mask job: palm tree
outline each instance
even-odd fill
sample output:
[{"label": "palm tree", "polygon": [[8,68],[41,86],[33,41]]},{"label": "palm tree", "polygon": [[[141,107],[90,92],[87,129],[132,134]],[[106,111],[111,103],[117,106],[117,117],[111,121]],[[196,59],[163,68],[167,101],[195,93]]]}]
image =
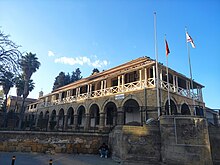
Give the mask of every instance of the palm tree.
[{"label": "palm tree", "polygon": [[20,113],[19,128],[21,128],[21,122],[22,122],[25,110],[24,105],[25,100],[29,94],[29,82],[33,73],[37,71],[38,68],[39,70],[40,65],[40,61],[39,63],[37,56],[36,58],[36,54],[34,54],[30,52],[31,53],[26,53],[26,55],[21,57],[20,64],[21,68],[23,72],[24,82],[24,86],[23,97],[21,109]]},{"label": "palm tree", "polygon": [[4,86],[3,87],[3,92],[5,96],[3,111],[4,119],[4,127],[6,126],[6,122],[7,104],[6,106],[7,102],[8,94],[10,90],[11,86],[12,88],[14,84],[14,74],[11,72],[6,71],[2,73],[4,74],[0,77],[0,85]]},{"label": "palm tree", "polygon": [[[24,76],[22,75],[18,75],[15,79],[16,94],[17,94],[16,102],[15,105],[16,103],[15,108],[17,113],[18,111],[18,107],[17,103],[18,97],[21,97],[23,95],[24,91],[24,87],[25,83]],[[28,85],[28,91],[31,92],[34,88],[34,86],[35,88],[34,83],[32,79],[30,79]]]}]

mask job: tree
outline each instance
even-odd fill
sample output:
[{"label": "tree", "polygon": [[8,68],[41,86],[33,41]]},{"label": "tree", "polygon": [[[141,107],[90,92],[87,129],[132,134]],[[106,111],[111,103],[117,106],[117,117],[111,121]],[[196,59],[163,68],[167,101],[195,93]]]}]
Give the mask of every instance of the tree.
[{"label": "tree", "polygon": [[64,72],[60,72],[59,74],[55,79],[54,85],[53,86],[53,90],[54,90],[65,85],[65,81],[66,77]]},{"label": "tree", "polygon": [[14,74],[11,72],[5,71],[1,77],[0,78],[0,82],[3,87],[4,94],[7,100],[7,96],[11,87],[13,87],[14,83]]},{"label": "tree", "polygon": [[30,52],[31,53],[26,53],[26,55],[22,56],[22,57],[19,63],[21,67],[23,73],[24,81],[24,87],[22,103],[20,114],[19,127],[20,129],[21,127],[21,123],[23,119],[23,116],[25,111],[24,104],[25,100],[29,94],[29,84],[32,74],[38,70],[40,66],[40,61],[39,63],[37,56],[36,58],[36,54],[34,54]]},{"label": "tree", "polygon": [[69,73],[65,75],[65,83],[63,84],[67,85],[67,84],[71,83],[70,73],[69,75]]},{"label": "tree", "polygon": [[0,86],[1,84],[3,88],[3,92],[5,96],[5,98],[3,108],[4,121],[3,124],[5,128],[6,125],[6,119],[7,107],[6,103],[7,105],[8,94],[10,90],[11,86],[12,88],[14,84],[14,75],[13,73],[8,71],[4,71],[0,77]]},{"label": "tree", "polygon": [[53,86],[53,90],[57,89],[58,88],[66,85],[81,79],[82,78],[80,69],[78,67],[74,72],[73,70],[71,77],[69,73],[65,74],[64,72],[60,72],[58,76],[55,79]]},{"label": "tree", "polygon": [[[15,77],[15,82],[16,92],[17,96],[15,106],[16,111],[18,111],[18,109],[17,100],[19,96],[21,97],[23,95],[24,91],[24,87],[25,83],[24,76],[22,75],[17,75],[19,76]],[[28,83],[28,89],[30,93],[34,88],[35,87],[34,84],[33,80],[31,78]]]},{"label": "tree", "polygon": [[8,38],[11,36],[7,35],[5,35],[0,29],[0,76],[1,76],[6,72],[16,73],[19,69],[19,60],[21,56],[21,52],[17,49],[21,46],[16,45],[16,44]]},{"label": "tree", "polygon": [[97,73],[101,72],[96,68],[94,68],[92,72],[92,75],[96,73]]},{"label": "tree", "polygon": [[81,72],[79,68],[76,69],[76,70],[72,72],[71,81],[72,82],[78,81],[78,80],[82,79]]},{"label": "tree", "polygon": [[16,91],[17,96],[22,96],[22,95],[24,91],[24,83],[25,85],[24,79],[22,75],[18,75],[15,79],[15,83]]}]

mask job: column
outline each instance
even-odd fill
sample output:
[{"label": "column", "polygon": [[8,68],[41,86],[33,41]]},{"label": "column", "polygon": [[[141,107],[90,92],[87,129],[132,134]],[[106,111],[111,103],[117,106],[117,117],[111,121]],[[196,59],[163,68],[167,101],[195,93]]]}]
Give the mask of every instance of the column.
[{"label": "column", "polygon": [[76,88],[76,99],[78,95],[78,88]]},{"label": "column", "polygon": [[51,102],[54,102],[55,100],[55,95],[52,95]]},{"label": "column", "polygon": [[124,125],[124,113],[122,107],[119,107],[117,111],[117,125]]},{"label": "column", "polygon": [[103,113],[100,113],[100,121],[99,130],[102,130],[100,131],[104,130],[105,124],[105,113],[101,112]]},{"label": "column", "polygon": [[186,84],[187,96],[190,96],[190,90],[188,85],[188,81],[186,79]]},{"label": "column", "polygon": [[106,93],[107,81],[105,80],[103,80],[103,95],[106,95]]},{"label": "column", "polygon": [[155,70],[155,66],[152,66],[153,70],[153,74],[154,86],[156,86],[156,81]]},{"label": "column", "polygon": [[103,79],[101,82],[101,95],[103,95]]},{"label": "column", "polygon": [[108,88],[107,87],[107,80],[104,80],[104,89]]},{"label": "column", "polygon": [[199,101],[203,101],[203,99],[202,88],[200,88],[200,98],[201,100]]},{"label": "column", "polygon": [[90,84],[90,94],[92,91],[92,84]]},{"label": "column", "polygon": [[55,119],[56,123],[56,124],[54,128],[54,129],[58,130],[59,128],[59,124],[60,126],[59,121],[59,115],[56,115],[56,121]]},{"label": "column", "polygon": [[118,76],[118,87],[120,87],[120,80],[121,76]]},{"label": "column", "polygon": [[178,87],[179,89],[178,84],[178,77],[176,75],[176,81],[175,86],[176,84],[176,90],[178,94]]},{"label": "column", "polygon": [[73,89],[70,89],[70,96],[74,95],[73,94]]},{"label": "column", "polygon": [[37,127],[38,122],[39,118],[39,116],[40,115],[36,114],[36,119],[35,126]]},{"label": "column", "polygon": [[87,96],[89,99],[90,95],[90,84],[88,84],[87,87]]},{"label": "column", "polygon": [[176,91],[176,80],[175,82],[176,77],[177,76],[173,75],[173,85],[174,89],[173,87],[174,91],[175,93]]},{"label": "column", "polygon": [[74,130],[77,130],[78,126],[78,114],[74,114],[74,121],[73,126]]},{"label": "column", "polygon": [[62,98],[62,93],[59,93],[59,102],[63,101],[61,100]]},{"label": "column", "polygon": [[122,76],[122,93],[124,90],[124,73]]},{"label": "column", "polygon": [[48,97],[46,97],[45,100],[45,107],[47,107],[48,101]]},{"label": "column", "polygon": [[139,75],[140,87],[142,87],[142,70],[140,68],[139,73]]},{"label": "column", "polygon": [[68,126],[68,122],[67,124],[68,120],[68,115],[64,115],[64,124],[63,129],[66,130],[67,130]]},{"label": "column", "polygon": [[90,114],[85,114],[85,120],[84,129],[85,131],[89,130],[90,126]]},{"label": "column", "polygon": [[[163,73],[161,72],[163,72],[161,68],[160,73],[160,86],[162,89],[163,81]],[[168,83],[167,86],[168,88]],[[169,81],[168,82],[169,84]]]},{"label": "column", "polygon": [[146,88],[147,86],[147,68],[144,68],[144,76],[145,74],[144,79],[145,77],[144,81],[146,81],[144,83]]}]

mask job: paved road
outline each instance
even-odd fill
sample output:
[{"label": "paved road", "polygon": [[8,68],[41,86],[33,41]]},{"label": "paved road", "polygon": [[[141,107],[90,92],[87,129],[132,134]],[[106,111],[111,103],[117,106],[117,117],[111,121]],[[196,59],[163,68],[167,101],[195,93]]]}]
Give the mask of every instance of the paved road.
[{"label": "paved road", "polygon": [[0,152],[0,165],[11,165],[12,157],[13,156],[15,155],[16,156],[15,165],[47,165],[49,164],[49,160],[52,159],[53,161],[53,165],[118,165],[121,163],[113,161],[111,158],[101,158],[97,155],[87,155],[81,154],[77,155],[71,154],[58,154],[52,155],[37,153],[29,153],[9,152]]}]

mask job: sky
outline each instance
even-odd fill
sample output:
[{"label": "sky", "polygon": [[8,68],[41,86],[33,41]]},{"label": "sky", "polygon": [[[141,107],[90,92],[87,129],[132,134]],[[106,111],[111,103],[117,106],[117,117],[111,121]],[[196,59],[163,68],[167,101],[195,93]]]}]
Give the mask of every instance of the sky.
[{"label": "sky", "polygon": [[[220,109],[220,47],[219,43],[220,33],[220,0],[115,0],[10,0],[0,0],[0,26],[2,31],[6,34],[10,34],[10,39],[22,46],[19,50],[22,52],[31,52],[36,54],[41,64],[39,70],[31,76],[35,83],[35,88],[29,95],[29,97],[38,98],[39,91],[43,91],[45,95],[51,92],[55,78],[62,71],[69,74],[77,68],[80,68],[83,77],[90,76],[94,67],[100,70],[105,70],[143,56],[148,56],[155,60],[154,23],[154,11],[156,13],[158,56],[158,61],[166,65],[166,60],[164,38],[165,34],[168,42],[170,51],[169,58],[169,67],[190,78],[185,32],[185,27],[194,41],[196,48],[190,48],[190,53],[193,79],[206,87],[203,90],[203,97],[206,107]],[[14,89],[8,94],[15,95]]]}]

